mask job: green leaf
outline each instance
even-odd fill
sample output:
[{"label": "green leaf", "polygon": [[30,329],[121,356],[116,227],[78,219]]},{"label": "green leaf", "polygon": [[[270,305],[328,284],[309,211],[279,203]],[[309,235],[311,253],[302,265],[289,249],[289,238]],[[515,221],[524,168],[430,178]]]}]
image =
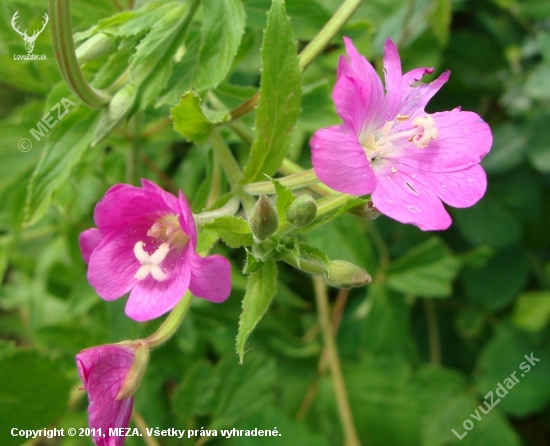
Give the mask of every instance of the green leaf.
[{"label": "green leaf", "polygon": [[198,91],[215,87],[224,79],[228,72],[239,47],[245,26],[245,13],[241,0],[221,0],[216,2],[210,1],[203,2],[203,19],[201,32],[202,36],[198,62],[198,67],[193,85]]},{"label": "green leaf", "polygon": [[410,307],[405,301],[403,295],[389,289],[384,284],[374,283],[368,287],[368,300],[369,310],[363,322],[361,337],[361,345],[365,345],[365,350],[372,354],[381,356],[385,355],[400,354],[404,355],[410,351],[410,325],[409,321],[410,313]]},{"label": "green leaf", "polygon": [[264,34],[262,53],[262,72],[259,104],[256,111],[256,117],[255,128],[257,135],[252,147],[249,161],[244,171],[244,180],[248,182],[257,180],[261,178],[261,172],[271,176],[280,165],[288,149],[290,142],[290,135],[299,114],[301,94],[300,71],[297,54],[296,44],[282,0],[274,0],[272,7],[268,14],[267,28]]},{"label": "green leaf", "polygon": [[482,266],[474,267],[466,266],[461,273],[460,281],[464,288],[466,297],[478,306],[494,311],[499,310],[509,305],[521,291],[529,275],[529,260],[525,252],[521,248],[513,247],[508,249],[495,252],[492,258]]},{"label": "green leaf", "polygon": [[272,387],[275,383],[276,377],[275,361],[260,355],[253,354],[246,363],[239,365],[233,355],[221,361],[216,368],[220,383],[219,387],[216,392],[216,405],[212,417],[211,429],[231,428],[237,425],[242,418],[254,413],[263,407],[269,406],[272,401]]},{"label": "green leaf", "polygon": [[516,303],[514,310],[513,318],[515,325],[526,330],[534,332],[541,331],[545,326],[550,318],[550,292],[546,291],[542,291],[538,292],[531,292],[520,295]]},{"label": "green leaf", "polygon": [[257,259],[249,250],[245,248],[246,252],[246,260],[245,265],[243,269],[243,274],[249,275],[250,274],[260,270],[263,266],[264,262],[260,260]]},{"label": "green leaf", "polygon": [[286,222],[286,211],[295,200],[296,198],[290,189],[283,185],[275,179],[268,177],[274,185],[277,194],[276,209],[278,214],[279,222],[279,227]]},{"label": "green leaf", "polygon": [[366,354],[360,362],[353,365],[344,370],[346,385],[355,420],[362,420],[356,426],[359,436],[370,444],[377,445],[408,446],[418,444],[419,430],[419,404],[411,386],[406,386],[410,373],[409,366],[400,356],[377,357]]},{"label": "green leaf", "polygon": [[139,43],[130,65],[131,80],[137,85],[140,85],[153,70],[157,71],[159,62],[165,57],[167,50],[173,42],[180,27],[187,16],[188,8],[187,4],[179,2],[171,2],[163,7],[163,13],[152,26],[150,31]]},{"label": "green leaf", "polygon": [[239,328],[237,338],[237,349],[240,359],[240,363],[243,363],[244,347],[248,339],[268,308],[276,292],[277,284],[276,280],[277,272],[276,262],[272,259],[267,259],[261,269],[255,272],[250,274],[245,295],[242,304],[242,311],[239,322]]},{"label": "green leaf", "polygon": [[200,34],[197,30],[191,29],[185,39],[185,53],[181,59],[174,64],[171,77],[166,88],[166,92],[156,101],[155,106],[157,107],[167,104],[173,105],[181,97],[181,93],[192,88],[194,74],[197,68],[197,63],[200,45]]},{"label": "green leaf", "polygon": [[20,445],[22,442],[20,437],[10,435],[10,431],[14,426],[23,429],[41,429],[52,424],[64,413],[69,399],[70,383],[63,372],[63,367],[61,363],[42,356],[36,351],[28,350],[8,351],[4,350],[0,360],[0,380],[2,384],[0,392],[0,443],[5,446]]},{"label": "green leaf", "polygon": [[187,372],[182,382],[176,389],[172,403],[175,413],[179,415],[183,420],[183,424],[187,425],[190,418],[196,415],[202,415],[211,412],[215,397],[216,388],[219,382],[219,376],[215,374],[214,369],[210,363],[203,360],[194,364]]},{"label": "green leaf", "polygon": [[[494,394],[499,384],[506,388],[506,395],[503,390],[499,392],[504,395],[498,405],[499,409],[512,416],[522,418],[540,410],[550,402],[550,388],[547,384],[550,371],[550,353],[547,339],[534,334],[528,333],[500,324],[494,336],[481,353],[475,368],[474,376],[479,393],[483,398],[491,390]],[[540,361],[533,360],[533,365],[527,360],[526,356],[531,359],[531,355]],[[510,376],[514,374],[519,383],[515,383]]]},{"label": "green leaf", "polygon": [[458,272],[461,262],[453,256],[448,249],[438,237],[433,237],[420,245],[416,246],[394,262],[389,268],[387,274],[387,285],[398,291],[408,294],[425,297],[448,297],[452,291],[452,283]]},{"label": "green leaf", "polygon": [[171,110],[171,117],[176,131],[189,140],[195,142],[203,142],[207,139],[211,132],[214,124],[224,121],[227,117],[227,114],[214,114],[210,111],[207,115],[214,120],[208,119],[200,105],[200,97],[191,90],[183,94],[178,105],[174,106]]},{"label": "green leaf", "polygon": [[[53,193],[67,181],[73,168],[77,165],[91,142],[96,119],[99,112],[83,108],[73,110],[69,110],[67,115],[59,125],[59,129],[55,128],[57,139],[52,137],[43,150],[42,155],[29,183],[25,211],[24,224],[32,225],[39,221],[48,209],[51,203]],[[65,131],[60,135],[59,133]]]},{"label": "green leaf", "polygon": [[205,224],[201,227],[205,231],[209,231],[217,233],[222,240],[229,246],[232,248],[243,246],[253,245],[253,237],[248,222],[241,218],[227,215],[227,216],[218,217],[212,221]]},{"label": "green leaf", "polygon": [[315,247],[303,242],[298,241],[297,245],[299,252],[300,257],[307,257],[315,259],[320,261],[324,266],[327,272],[330,266],[330,260],[325,252]]},{"label": "green leaf", "polygon": [[[454,370],[431,366],[422,366],[418,371],[413,382],[419,403],[419,411],[421,415],[421,446],[466,445],[470,446],[483,445],[493,445],[520,446],[521,443],[507,419],[498,407],[486,414],[479,410],[480,401],[468,392],[466,378]],[[474,423],[474,428],[470,431],[466,431],[463,427],[463,422],[468,419]],[[460,435],[467,433],[460,441],[453,431]],[[480,406],[487,411],[486,406]]]}]

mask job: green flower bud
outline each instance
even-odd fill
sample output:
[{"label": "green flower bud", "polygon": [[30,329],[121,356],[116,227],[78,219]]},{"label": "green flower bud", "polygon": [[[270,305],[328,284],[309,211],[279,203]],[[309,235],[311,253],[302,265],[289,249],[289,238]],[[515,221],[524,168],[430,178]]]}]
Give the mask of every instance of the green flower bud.
[{"label": "green flower bud", "polygon": [[265,194],[261,194],[253,208],[249,220],[249,225],[255,238],[261,241],[266,239],[270,236],[275,233],[278,227],[278,215],[275,207],[269,198]]},{"label": "green flower bud", "polygon": [[119,401],[130,397],[135,394],[139,386],[148,364],[149,360],[149,349],[146,342],[138,340],[139,341],[124,341],[115,345],[122,345],[130,347],[133,351],[134,356],[134,360],[124,379],[120,390],[116,398]]},{"label": "green flower bud", "polygon": [[330,262],[328,273],[325,273],[325,278],[328,284],[337,288],[349,288],[362,286],[371,282],[372,280],[371,276],[363,269],[352,263],[344,260],[334,260]]},{"label": "green flower bud", "polygon": [[114,52],[117,48],[117,38],[99,32],[88,39],[77,48],[75,52],[79,62],[83,64],[110,54]]},{"label": "green flower bud", "polygon": [[306,194],[297,198],[289,207],[286,214],[286,220],[297,227],[302,227],[311,223],[315,218],[317,211],[317,206],[315,200],[310,195]]}]

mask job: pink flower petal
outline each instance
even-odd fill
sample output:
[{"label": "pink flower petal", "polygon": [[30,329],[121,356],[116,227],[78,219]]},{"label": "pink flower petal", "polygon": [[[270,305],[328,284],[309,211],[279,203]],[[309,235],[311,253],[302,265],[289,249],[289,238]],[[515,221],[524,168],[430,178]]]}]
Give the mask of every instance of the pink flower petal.
[{"label": "pink flower petal", "polygon": [[313,136],[310,143],[312,150],[312,162],[315,172],[321,181],[336,190],[353,195],[364,195],[373,191],[376,184],[373,170],[362,147],[359,143],[356,134],[350,129],[345,126],[334,126],[318,130]]},{"label": "pink flower petal", "polygon": [[423,172],[419,173],[419,181],[436,193],[439,198],[449,205],[458,208],[465,208],[473,205],[483,197],[487,187],[487,179],[483,168],[477,164],[466,169],[452,172]]},{"label": "pink flower petal", "polygon": [[80,234],[79,241],[80,247],[82,252],[82,256],[85,262],[89,264],[90,257],[92,253],[102,241],[104,237],[98,229],[93,228],[85,231]]},{"label": "pink flower petal", "polygon": [[181,299],[189,286],[191,272],[190,259],[193,249],[192,245],[188,243],[181,254],[174,254],[170,253],[161,266],[169,273],[167,280],[162,281],[158,281],[150,275],[140,281],[136,280],[125,309],[127,316],[139,322],[149,320],[157,317],[171,310]]},{"label": "pink flower petal", "polygon": [[379,125],[384,107],[384,98],[383,91],[372,90],[373,86],[366,83],[360,80],[351,78],[347,76],[342,76],[338,80],[333,90],[332,95],[338,114],[347,126],[352,128],[357,136],[361,134],[364,128],[375,128]]},{"label": "pink flower petal", "polygon": [[439,133],[437,139],[433,140],[424,148],[417,148],[410,142],[404,152],[397,152],[393,159],[399,158],[399,162],[418,170],[443,172],[465,169],[479,163],[483,157],[489,152],[492,142],[492,135],[489,127],[476,113],[457,110],[431,114]]},{"label": "pink flower petal", "polygon": [[193,295],[218,303],[224,301],[229,297],[231,290],[230,282],[231,274],[231,267],[229,261],[223,257],[218,255],[213,255],[206,257],[201,257],[195,254],[190,256],[191,264],[191,279],[189,288]]},{"label": "pink flower petal", "polygon": [[338,80],[342,76],[346,76],[360,80],[372,86],[372,90],[383,92],[383,88],[381,80],[373,66],[359,53],[353,44],[352,40],[347,37],[343,37],[349,61],[344,57],[340,57],[338,67],[337,76]]},{"label": "pink flower petal", "polygon": [[391,39],[387,39],[385,43],[385,48],[383,62],[384,62],[385,86],[387,94],[386,99],[386,105],[384,119],[387,121],[392,121],[402,100],[402,75],[400,58],[396,47]]},{"label": "pink flower petal", "polygon": [[452,222],[440,199],[434,191],[424,185],[419,179],[415,171],[405,166],[393,167],[390,171],[390,163],[381,169],[377,169],[376,174],[377,183],[376,188],[371,195],[374,206],[384,214],[402,223],[413,224],[424,230],[440,230],[447,229]]},{"label": "pink flower petal", "polygon": [[180,226],[183,230],[190,238],[193,248],[195,248],[197,240],[196,225],[192,211],[188,203],[186,198],[180,190],[179,195],[179,203],[178,210]]},{"label": "pink flower petal", "polygon": [[102,298],[106,300],[115,300],[130,291],[137,281],[134,277],[140,266],[140,262],[135,258],[134,247],[139,240],[147,244],[151,239],[146,234],[148,229],[152,226],[152,221],[143,220],[121,228],[117,231],[111,232],[92,253],[90,257],[88,272],[88,280]]},{"label": "pink flower petal", "polygon": [[161,197],[174,213],[178,213],[179,206],[178,199],[172,194],[166,191],[159,186],[152,182],[146,179],[141,179],[142,188],[148,191],[153,192]]},{"label": "pink flower petal", "polygon": [[92,436],[97,446],[122,446],[125,437],[109,437],[109,428],[127,428],[133,405],[133,397],[119,401],[116,398],[121,388],[122,384],[132,365],[135,357],[132,348],[118,345],[104,345],[83,350],[76,357],[77,368],[85,389],[88,391],[89,405],[88,409],[90,429],[101,429],[102,434],[104,433],[105,437],[98,435]]},{"label": "pink flower petal", "polygon": [[134,187],[125,187],[108,194],[97,204],[94,213],[94,221],[103,234],[107,234],[112,231],[129,224],[136,220],[147,218],[152,221],[160,216],[171,213],[176,213],[166,203],[162,196],[152,191]]},{"label": "pink flower petal", "polygon": [[419,115],[425,114],[424,109],[429,101],[449,79],[451,71],[447,70],[440,75],[437,79],[428,84],[421,84],[415,87],[403,85],[403,93],[401,105],[398,112],[401,115],[405,115],[410,116],[411,120]]}]

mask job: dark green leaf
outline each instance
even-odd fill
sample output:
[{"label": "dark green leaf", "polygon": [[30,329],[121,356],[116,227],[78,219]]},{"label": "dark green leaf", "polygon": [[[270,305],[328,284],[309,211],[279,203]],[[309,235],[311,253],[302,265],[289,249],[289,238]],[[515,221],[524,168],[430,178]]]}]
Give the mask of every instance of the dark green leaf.
[{"label": "dark green leaf", "polygon": [[174,106],[171,110],[171,118],[174,124],[174,128],[183,136],[189,140],[196,142],[201,142],[206,140],[211,133],[214,123],[221,122],[226,119],[226,114],[215,114],[209,113],[209,117],[214,119],[213,121],[205,116],[205,112],[200,105],[200,98],[194,91],[189,91],[182,95],[178,105]]},{"label": "dark green leaf", "polygon": [[242,312],[239,321],[239,329],[237,337],[237,351],[239,355],[241,364],[243,362],[244,348],[247,341],[269,306],[276,292],[277,286],[277,269],[276,262],[272,259],[268,259],[264,263],[261,269],[250,274],[245,295],[242,304]]},{"label": "dark green leaf", "polygon": [[245,13],[241,0],[222,0],[215,2],[209,1],[203,2],[202,40],[198,60],[198,66],[193,86],[198,90],[202,90],[216,87],[225,77],[230,68],[240,43],[245,24]]},{"label": "dark green leaf", "polygon": [[182,382],[176,389],[172,403],[174,410],[182,419],[185,426],[191,417],[197,415],[203,415],[212,411],[212,408],[215,402],[215,394],[220,376],[216,374],[213,367],[207,361],[203,360],[194,364],[187,372]]},{"label": "dark green leaf", "polygon": [[70,384],[63,372],[62,364],[39,355],[37,351],[27,350],[17,350],[3,354],[0,358],[0,381],[2,385],[0,393],[0,441],[2,445],[15,446],[22,444],[21,437],[9,435],[13,427],[38,430],[50,425],[62,415],[67,406],[69,398]]},{"label": "dark green leaf", "polygon": [[407,294],[425,297],[448,297],[452,291],[451,285],[458,272],[460,265],[460,261],[452,255],[448,249],[439,238],[433,237],[424,243],[415,247],[394,262],[389,268],[387,274],[387,282],[389,287]]},{"label": "dark green leaf", "polygon": [[98,112],[82,108],[69,110],[67,115],[54,130],[64,133],[57,139],[52,138],[45,147],[39,162],[32,176],[29,184],[25,210],[25,225],[32,225],[39,221],[50,206],[53,193],[66,182],[70,175],[71,171],[78,163],[91,142],[96,119]]},{"label": "dark green leaf", "polygon": [[254,181],[262,178],[262,173],[272,175],[280,165],[288,149],[290,142],[290,134],[295,124],[299,113],[301,93],[300,76],[296,45],[290,26],[290,22],[286,14],[283,0],[274,0],[272,8],[268,14],[268,22],[264,37],[262,51],[262,73],[259,104],[256,111],[256,119],[255,128],[257,136],[251,150],[250,158],[244,172],[245,181]]},{"label": "dark green leaf", "polygon": [[271,389],[276,379],[275,362],[263,356],[253,354],[244,364],[239,365],[234,356],[230,356],[221,361],[217,367],[217,374],[220,380],[220,385],[216,393],[216,404],[212,418],[211,429],[232,428],[237,425],[242,418],[270,404],[272,400]]},{"label": "dark green leaf", "polygon": [[248,222],[239,217],[229,216],[221,216],[212,221],[207,223],[202,226],[203,230],[217,233],[222,240],[230,247],[234,248],[251,245],[253,242],[252,234]]}]

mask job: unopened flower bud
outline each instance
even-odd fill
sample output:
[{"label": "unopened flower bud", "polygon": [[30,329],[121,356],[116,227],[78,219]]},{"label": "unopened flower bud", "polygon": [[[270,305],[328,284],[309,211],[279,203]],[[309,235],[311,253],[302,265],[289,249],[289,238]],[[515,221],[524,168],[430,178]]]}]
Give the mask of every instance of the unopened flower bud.
[{"label": "unopened flower bud", "polygon": [[289,207],[286,214],[286,219],[296,227],[302,227],[311,223],[315,218],[317,211],[317,206],[315,200],[310,195],[306,194],[297,198]]},{"label": "unopened flower bud", "polygon": [[278,227],[278,215],[274,205],[271,201],[265,194],[261,194],[253,208],[249,220],[249,224],[255,238],[261,241],[266,239],[270,236],[275,233]]},{"label": "unopened flower bud", "polygon": [[371,276],[363,269],[352,263],[344,260],[334,260],[330,262],[328,273],[325,273],[325,278],[328,284],[337,288],[346,288],[359,287],[370,283],[372,280]]},{"label": "unopened flower bud", "polygon": [[122,445],[118,438],[111,436],[110,429],[127,429],[133,407],[134,397],[144,373],[149,359],[149,351],[147,343],[143,340],[137,340],[97,346],[86,349],[77,354],[76,361],[78,372],[88,394],[89,404],[88,410],[90,431],[93,431],[92,436],[96,445]]},{"label": "unopened flower bud", "polygon": [[83,64],[114,52],[117,47],[117,38],[103,33],[98,33],[88,39],[76,49],[75,53],[79,62]]}]

